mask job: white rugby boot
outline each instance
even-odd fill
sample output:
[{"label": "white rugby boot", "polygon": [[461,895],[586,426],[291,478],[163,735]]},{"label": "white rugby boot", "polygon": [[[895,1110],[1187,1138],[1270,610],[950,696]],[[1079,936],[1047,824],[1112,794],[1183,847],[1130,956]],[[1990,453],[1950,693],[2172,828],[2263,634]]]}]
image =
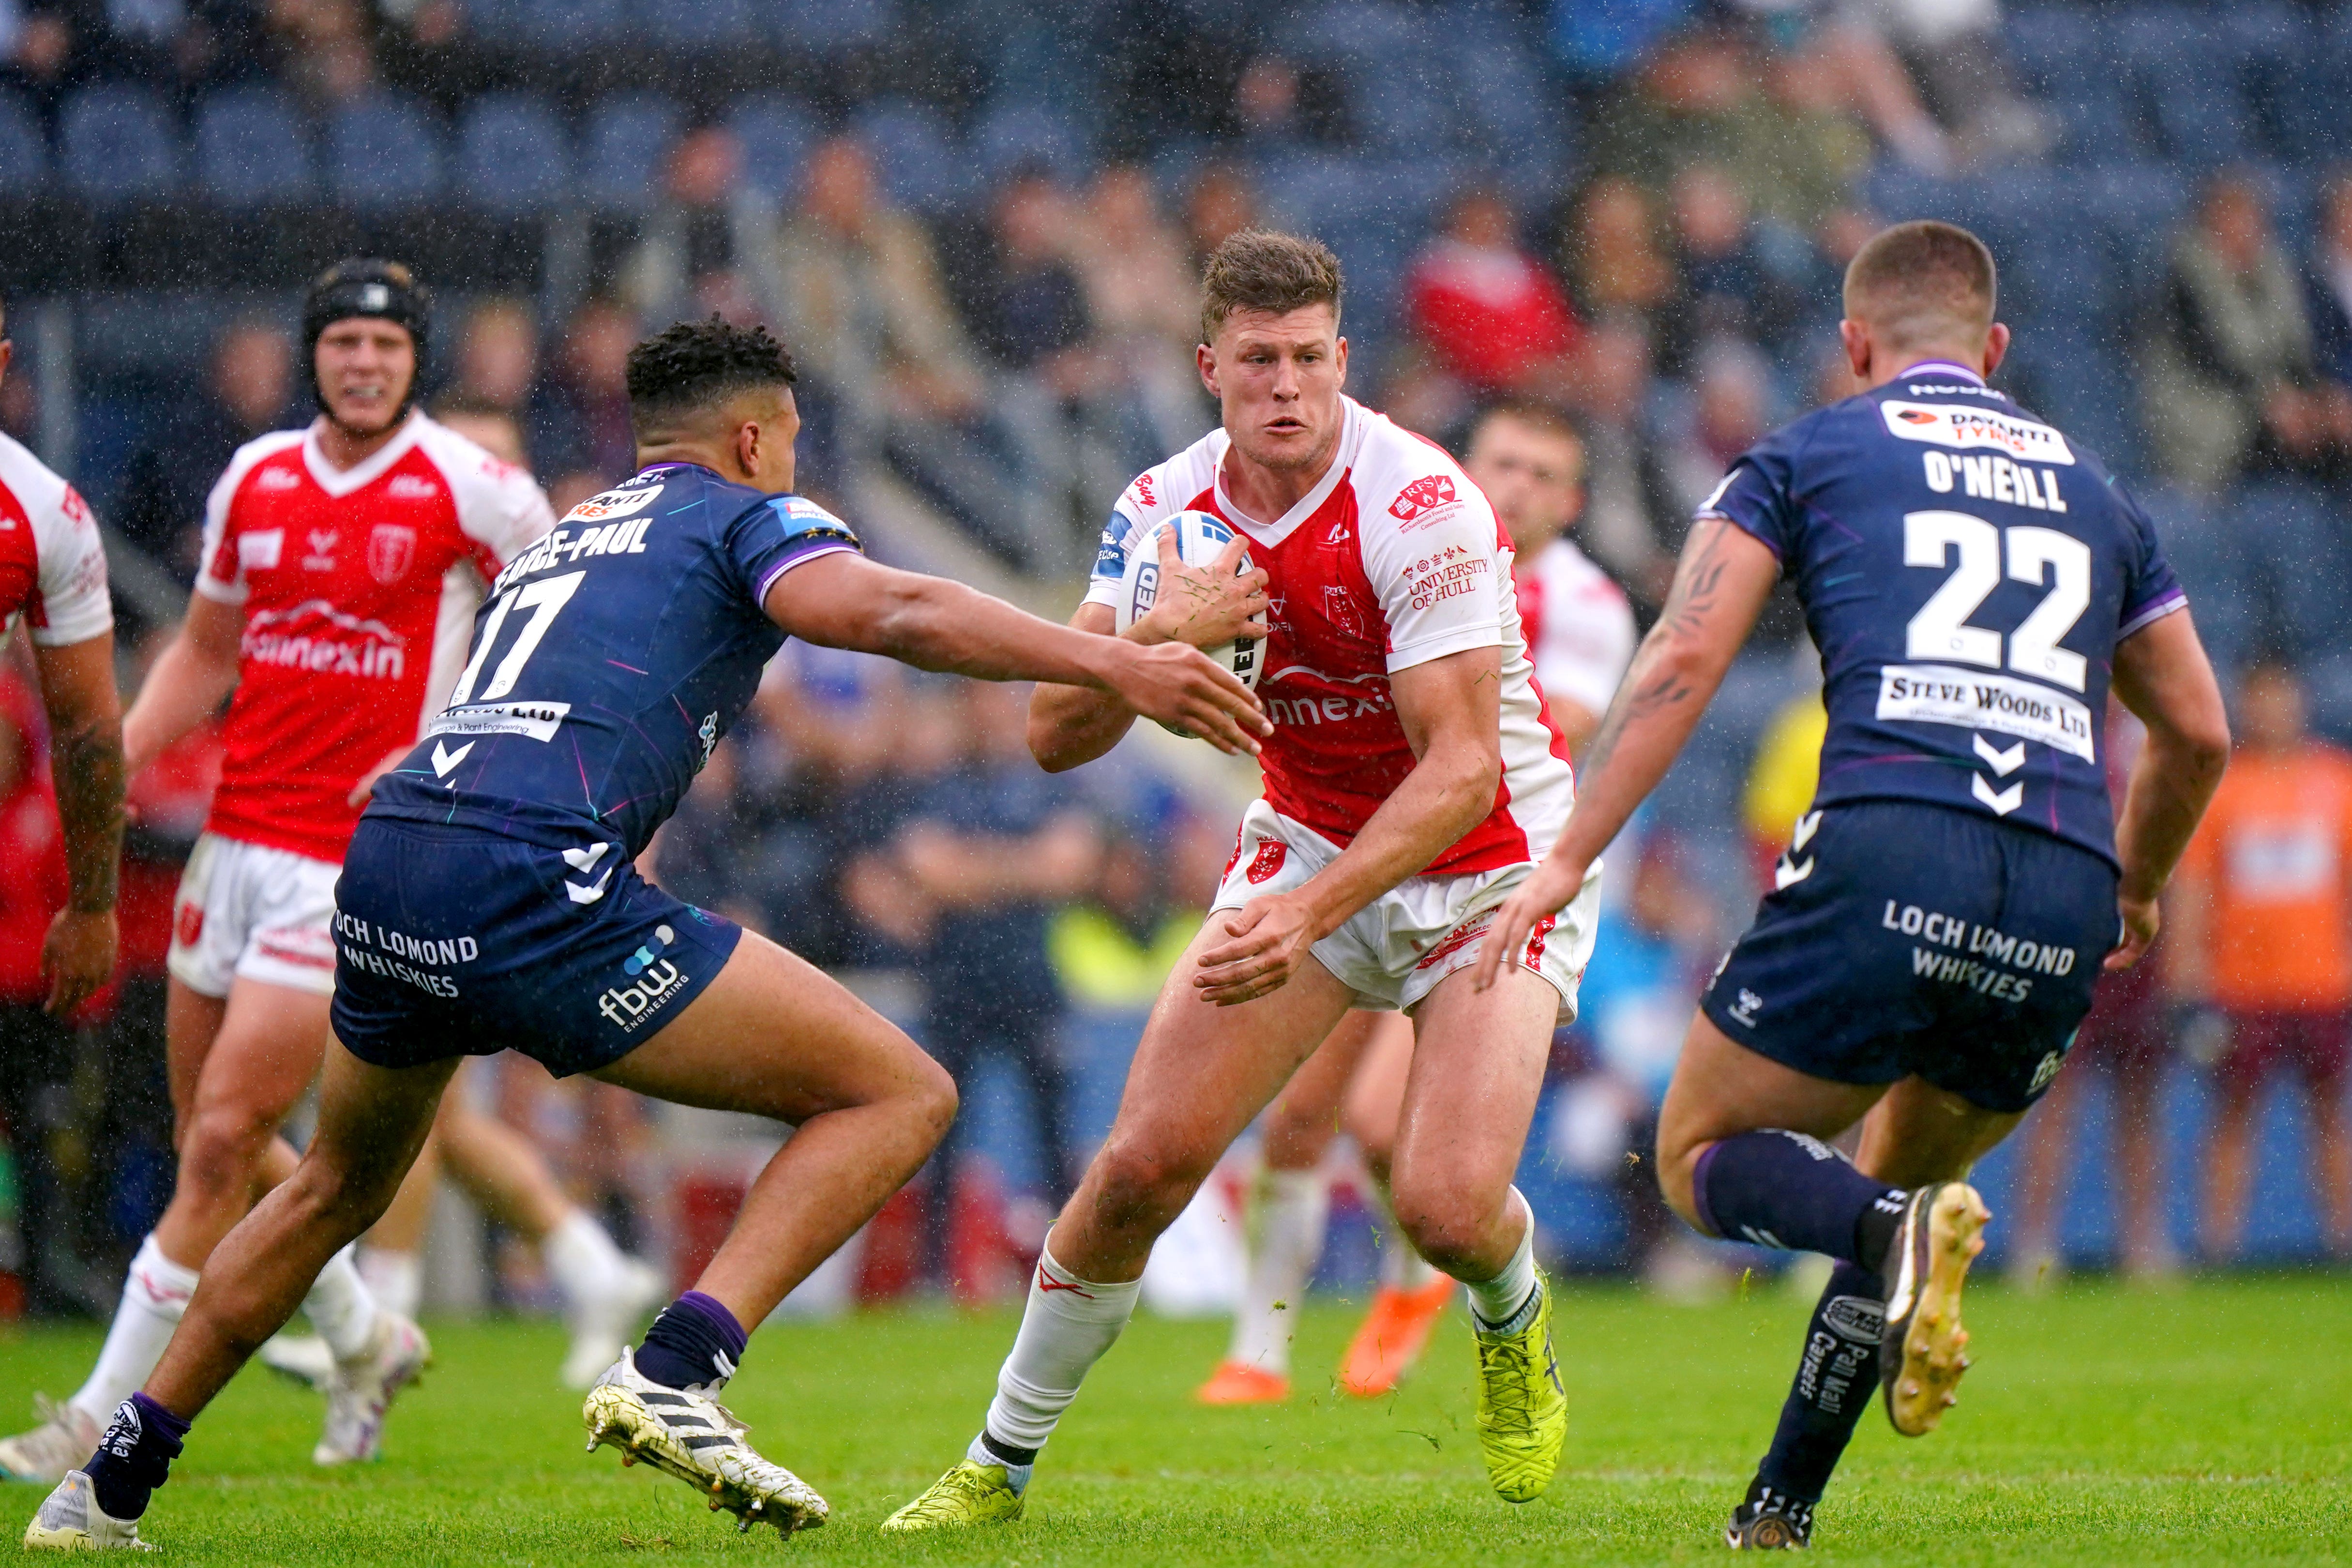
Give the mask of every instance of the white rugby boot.
[{"label": "white rugby boot", "polygon": [[585,1392],[620,1356],[630,1341],[667,1298],[667,1279],[656,1269],[636,1258],[628,1258],[613,1289],[591,1299],[568,1304],[567,1317],[572,1340],[560,1373],[565,1387]]},{"label": "white rugby boot", "polygon": [[328,1404],[322,1435],[313,1452],[314,1463],[323,1467],[371,1460],[378,1456],[383,1423],[390,1403],[402,1389],[416,1380],[432,1357],[428,1340],[415,1321],[381,1307],[367,1349],[356,1356],[336,1362],[333,1376],[323,1388]]},{"label": "white rugby boot", "polygon": [[255,1357],[271,1371],[325,1393],[335,1375],[335,1358],[323,1339],[317,1334],[291,1334],[282,1331],[262,1343]]},{"label": "white rugby boot", "polygon": [[55,1486],[95,1452],[101,1433],[100,1426],[78,1407],[36,1393],[33,1402],[38,1423],[34,1428],[0,1441],[0,1479]]},{"label": "white rugby boot", "polygon": [[824,1523],[830,1510],[824,1500],[791,1472],[759,1455],[746,1441],[748,1428],[721,1405],[696,1388],[677,1389],[652,1382],[636,1371],[632,1352],[626,1348],[588,1394],[582,1415],[590,1435],[589,1453],[608,1443],[622,1448],[625,1466],[642,1460],[684,1481],[708,1497],[709,1509],[733,1511],[742,1531],[761,1520],[772,1523],[785,1535]]},{"label": "white rugby boot", "polygon": [[98,1506],[89,1475],[76,1468],[68,1471],[45,1500],[23,1537],[24,1549],[68,1551],[122,1550],[147,1552],[156,1550],[152,1544],[140,1540],[136,1520],[115,1520]]}]

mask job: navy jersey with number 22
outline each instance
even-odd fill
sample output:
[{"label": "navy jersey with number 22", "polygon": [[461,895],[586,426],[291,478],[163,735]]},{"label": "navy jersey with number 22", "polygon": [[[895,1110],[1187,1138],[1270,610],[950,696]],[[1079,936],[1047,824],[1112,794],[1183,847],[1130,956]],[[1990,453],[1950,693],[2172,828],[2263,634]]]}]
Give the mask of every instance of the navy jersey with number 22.
[{"label": "navy jersey with number 22", "polygon": [[2090,454],[1961,367],[1934,363],[1792,423],[1745,453],[1705,508],[1769,546],[1796,588],[1822,661],[1828,723],[1815,805],[1899,799],[1937,805],[2032,826],[2114,862],[2112,811],[2098,745],[2116,645],[2186,602],[2143,512]]},{"label": "navy jersey with number 22", "polygon": [[379,787],[373,814],[407,820],[563,830],[585,826],[612,836],[625,858],[639,854],[755,692],[762,669],[784,638],[761,608],[768,588],[785,572],[821,554],[859,548],[849,527],[811,501],[734,485],[699,465],[659,463],[572,510],[551,532],[505,567],[478,616],[467,662],[445,711],[427,724],[424,741]]}]

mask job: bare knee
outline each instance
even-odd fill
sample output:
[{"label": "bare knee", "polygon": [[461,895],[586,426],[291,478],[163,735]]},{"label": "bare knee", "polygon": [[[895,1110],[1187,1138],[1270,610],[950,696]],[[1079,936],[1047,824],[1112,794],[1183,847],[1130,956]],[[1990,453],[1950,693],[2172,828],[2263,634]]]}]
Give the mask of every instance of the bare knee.
[{"label": "bare knee", "polygon": [[1094,1168],[1095,1217],[1109,1229],[1158,1235],[1181,1213],[1206,1177],[1213,1163],[1139,1147],[1114,1139],[1098,1155]]},{"label": "bare knee", "polygon": [[1498,1213],[1495,1194],[1475,1191],[1473,1183],[1464,1180],[1429,1180],[1409,1176],[1392,1194],[1397,1228],[1426,1261],[1443,1271],[1460,1277],[1477,1277],[1492,1268],[1497,1238],[1494,1233]]},{"label": "bare knee", "polygon": [[265,1172],[267,1156],[277,1128],[277,1116],[249,1105],[218,1104],[197,1109],[181,1142],[179,1181],[183,1189],[204,1200],[247,1200]]}]

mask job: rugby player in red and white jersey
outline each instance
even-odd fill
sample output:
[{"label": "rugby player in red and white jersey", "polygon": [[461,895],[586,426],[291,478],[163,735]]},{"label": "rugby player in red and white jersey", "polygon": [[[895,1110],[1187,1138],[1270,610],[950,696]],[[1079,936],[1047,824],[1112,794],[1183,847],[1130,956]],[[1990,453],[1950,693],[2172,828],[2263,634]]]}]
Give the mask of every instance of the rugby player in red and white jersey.
[{"label": "rugby player in red and white jersey", "polygon": [[[1357,1013],[1297,1073],[1266,1112],[1260,1137],[1264,1169],[1253,1191],[1249,1266],[1229,1352],[1196,1396],[1212,1405],[1273,1403],[1288,1397],[1288,1342],[1297,1317],[1286,1307],[1303,1291],[1321,1249],[1329,1196],[1325,1152],[1343,1127],[1360,1146],[1376,1205],[1385,1205],[1391,1152],[1412,1054],[1412,1030],[1398,1014]],[[1487,499],[1510,540],[1521,629],[1549,718],[1576,753],[1593,732],[1633,654],[1637,629],[1627,596],[1566,537],[1583,507],[1583,445],[1573,425],[1556,407],[1510,400],[1487,408],[1472,427],[1462,467]],[[1338,1386],[1360,1398],[1385,1395],[1417,1360],[1454,1288],[1407,1246],[1384,1247],[1374,1297],[1341,1359]]]},{"label": "rugby player in red and white jersey", "polygon": [[[1530,1500],[1549,1483],[1565,1428],[1565,1400],[1550,1350],[1550,1295],[1533,1262],[1531,1215],[1513,1184],[1556,1022],[1572,1015],[1597,898],[1597,878],[1485,993],[1467,968],[1495,910],[1557,834],[1574,796],[1565,742],[1546,722],[1518,626],[1507,542],[1484,496],[1447,454],[1345,396],[1339,261],[1315,241],[1248,230],[1220,245],[1205,269],[1199,373],[1222,406],[1222,428],[1134,481],[1115,508],[1079,627],[1109,634],[1113,589],[1133,549],[1161,549],[1160,605],[1127,636],[1217,644],[1242,633],[1267,637],[1259,697],[1275,728],[1262,752],[1265,794],[1244,813],[1235,854],[1209,918],[1163,990],[1135,1056],[1115,1126],[1049,1236],[995,1399],[965,1458],[884,1526],[918,1531],[1017,1518],[1037,1451],[1131,1314],[1148,1252],[1226,1149],[1352,1007],[1405,1011],[1417,1037],[1391,1164],[1397,1226],[1422,1256],[1468,1285],[1477,1335],[1479,1436],[1491,1482],[1507,1500]],[[1031,748],[1047,768],[1076,766],[1116,743],[1134,715],[1073,687],[1040,686],[1031,713]],[[1208,572],[1187,571],[1152,537],[1159,523],[1187,508],[1215,512],[1241,536]],[[1234,574],[1244,543],[1256,570]]]},{"label": "rugby player in red and white jersey", "polygon": [[[530,479],[412,407],[429,301],[404,266],[364,260],[338,264],[310,288],[303,328],[322,415],[308,427],[263,436],[237,452],[209,498],[197,587],[179,635],[159,658],[123,723],[125,763],[134,774],[229,699],[221,783],[179,889],[168,967],[167,1039],[179,1168],[172,1203],[131,1264],[119,1310],[89,1382],[33,1430],[0,1443],[0,1468],[14,1478],[53,1481],[84,1459],[118,1406],[154,1370],[215,1245],[296,1162],[277,1129],[321,1067],[334,975],[334,885],[373,774],[408,751],[461,663],[481,582],[553,523],[544,498]],[[317,1461],[325,1465],[373,1457],[387,1401],[424,1364],[427,1344],[406,1316],[378,1310],[345,1253],[322,1274],[305,1310],[337,1359]]]},{"label": "rugby player in red and white jersey", "polygon": [[[24,620],[50,727],[50,761],[68,877],[68,904],[51,919],[40,963],[50,989],[44,1006],[52,1016],[66,1017],[107,983],[114,969],[118,942],[116,903],[125,783],[107,564],[96,521],[79,495],[16,441],[0,433],[0,643]],[[0,377],[5,377],[14,345],[0,334]]]}]

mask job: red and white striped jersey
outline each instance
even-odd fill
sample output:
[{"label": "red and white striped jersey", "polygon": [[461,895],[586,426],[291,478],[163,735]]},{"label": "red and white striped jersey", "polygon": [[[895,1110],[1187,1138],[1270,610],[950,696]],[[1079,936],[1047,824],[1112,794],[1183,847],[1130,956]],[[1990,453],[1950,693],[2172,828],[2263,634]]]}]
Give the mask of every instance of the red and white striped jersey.
[{"label": "red and white striped jersey", "polygon": [[1426,868],[1454,876],[1538,858],[1550,846],[1574,799],[1566,745],[1546,718],[1522,636],[1511,574],[1511,547],[1485,497],[1444,450],[1348,398],[1335,461],[1319,483],[1282,518],[1265,524],[1243,515],[1227,496],[1222,465],[1231,440],[1222,428],[1137,479],[1121,496],[1107,526],[1087,602],[1113,604],[1128,556],[1160,521],[1186,509],[1213,512],[1248,539],[1254,562],[1270,574],[1270,636],[1257,692],[1276,729],[1260,755],[1266,800],[1277,812],[1344,847],[1411,771],[1415,761],[1392,706],[1390,681],[1395,673],[1468,648],[1500,648],[1502,777],[1492,813]]},{"label": "red and white striped jersey", "polygon": [[16,441],[0,434],[0,637],[4,637],[22,614],[35,645],[56,647],[84,641],[110,630],[112,625],[106,558],[95,520],[80,495]]},{"label": "red and white striped jersey", "polygon": [[1539,686],[1549,700],[1571,701],[1598,718],[1606,710],[1634,654],[1637,638],[1633,612],[1624,593],[1570,541],[1558,537],[1529,561],[1516,563],[1517,598],[1524,635],[1530,648]]},{"label": "red and white striped jersey", "polygon": [[239,449],[209,497],[198,593],[245,608],[238,685],[226,721],[223,769],[207,830],[230,837],[339,863],[360,814],[348,799],[358,780],[391,754],[414,745],[424,720],[440,707],[463,664],[472,617],[487,579],[554,522],[547,501],[531,477],[418,412],[393,441],[358,467],[340,471],[326,462],[314,426],[263,436]]}]

